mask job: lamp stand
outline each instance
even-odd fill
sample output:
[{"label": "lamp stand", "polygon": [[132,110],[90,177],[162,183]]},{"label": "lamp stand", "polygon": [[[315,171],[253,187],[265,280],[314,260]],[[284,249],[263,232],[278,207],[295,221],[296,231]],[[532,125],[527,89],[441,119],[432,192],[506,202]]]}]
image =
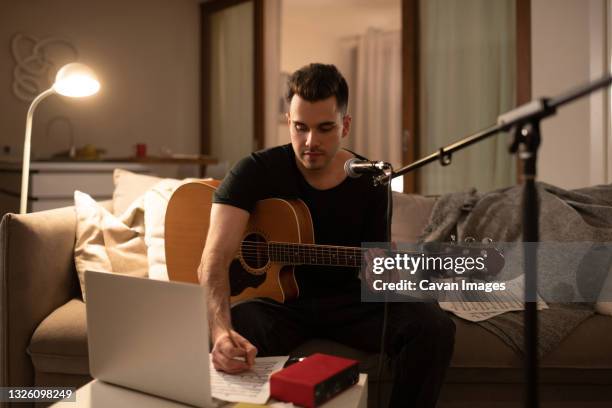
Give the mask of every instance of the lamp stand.
[{"label": "lamp stand", "polygon": [[41,101],[55,92],[54,88],[49,88],[37,96],[31,103],[27,113],[26,122],[26,127],[24,143],[22,167],[22,172],[20,204],[20,214],[27,214],[28,190],[29,176],[30,166],[32,122],[34,110]]}]

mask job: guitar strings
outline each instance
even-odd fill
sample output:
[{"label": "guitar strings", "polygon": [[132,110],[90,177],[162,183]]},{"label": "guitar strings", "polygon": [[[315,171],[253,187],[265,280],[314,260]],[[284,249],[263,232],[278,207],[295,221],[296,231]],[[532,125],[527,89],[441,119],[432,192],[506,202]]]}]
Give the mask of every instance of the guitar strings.
[{"label": "guitar strings", "polygon": [[288,252],[292,253],[298,251],[318,254],[347,253],[355,255],[360,254],[365,250],[361,248],[351,247],[326,247],[318,245],[298,244],[283,244],[258,242],[256,243],[245,242],[241,245],[241,249],[249,251],[261,251]]},{"label": "guitar strings", "polygon": [[362,252],[363,248],[353,247],[329,247],[313,244],[294,244],[276,243],[254,242],[245,242],[242,243],[241,248],[256,250],[260,249],[283,250],[302,250],[320,252]]},{"label": "guitar strings", "polygon": [[240,248],[247,251],[271,252],[269,251],[279,252],[303,252],[324,254],[341,253],[360,254],[365,250],[361,248],[352,248],[348,247],[344,248],[340,248],[330,247],[331,248],[316,246],[306,247],[302,244],[293,245],[281,244],[253,243],[254,244],[247,243],[243,243]]},{"label": "guitar strings", "polygon": [[327,265],[331,264],[335,265],[360,266],[362,248],[350,247],[327,247],[315,244],[260,242],[262,241],[244,241],[241,246],[240,254],[245,261],[250,262],[259,263],[264,260],[269,260],[272,258],[277,261],[281,261]]},{"label": "guitar strings", "polygon": [[296,245],[278,244],[256,243],[251,244],[249,243],[242,243],[241,249],[249,251],[254,251],[295,252],[303,252],[324,254],[329,253],[345,253],[360,254],[364,250],[360,248],[338,248],[332,247],[330,248],[317,246],[307,247],[301,244]]},{"label": "guitar strings", "polygon": [[[352,253],[356,255],[368,250],[369,248],[333,246],[328,246],[317,244],[295,243],[261,242],[253,241],[243,241],[240,248],[256,251],[262,250],[269,251],[299,251],[303,248],[304,251],[324,254],[327,253],[335,253],[345,252]],[[432,252],[427,251],[427,254],[431,256],[434,255],[449,255],[450,251]],[[424,254],[424,252],[412,251],[390,251],[405,254]],[[488,249],[475,247],[470,250],[481,252],[483,250],[488,252]],[[465,251],[471,251],[467,248],[460,248]]]},{"label": "guitar strings", "polygon": [[[269,261],[284,262],[299,264],[328,265],[349,266],[361,266],[361,254],[368,248],[332,246],[327,246],[316,244],[294,243],[284,243],[260,241],[243,241],[240,248],[239,253],[247,263],[255,263],[259,264],[265,261],[266,265]],[[432,252],[428,256],[437,255],[452,255],[447,252],[436,253]],[[482,251],[482,248],[476,250]]]}]

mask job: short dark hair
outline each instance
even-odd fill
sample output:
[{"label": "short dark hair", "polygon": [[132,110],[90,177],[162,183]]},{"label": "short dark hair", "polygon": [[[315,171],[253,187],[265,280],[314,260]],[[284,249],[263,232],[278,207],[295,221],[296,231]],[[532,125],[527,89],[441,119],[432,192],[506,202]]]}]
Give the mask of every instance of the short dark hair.
[{"label": "short dark hair", "polygon": [[335,66],[330,64],[312,63],[294,72],[289,78],[287,82],[287,89],[286,100],[290,105],[293,95],[297,95],[310,102],[314,102],[326,99],[331,96],[335,96],[338,110],[343,114],[346,114],[348,103],[348,96],[349,92],[346,80]]}]

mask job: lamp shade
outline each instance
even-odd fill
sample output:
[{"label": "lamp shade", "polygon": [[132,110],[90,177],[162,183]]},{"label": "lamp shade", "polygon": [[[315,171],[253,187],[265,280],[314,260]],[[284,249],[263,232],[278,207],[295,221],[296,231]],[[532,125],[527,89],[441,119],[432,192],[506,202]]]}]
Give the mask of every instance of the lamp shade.
[{"label": "lamp shade", "polygon": [[72,97],[84,97],[92,95],[98,92],[100,88],[100,84],[93,70],[86,65],[81,63],[70,63],[62,67],[57,73],[53,87],[54,91],[62,95]]}]

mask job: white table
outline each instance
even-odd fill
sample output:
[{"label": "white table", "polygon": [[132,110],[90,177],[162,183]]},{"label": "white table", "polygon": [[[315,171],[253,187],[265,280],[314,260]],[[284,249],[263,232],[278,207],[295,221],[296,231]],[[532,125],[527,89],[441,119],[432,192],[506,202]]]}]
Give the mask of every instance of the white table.
[{"label": "white table", "polygon": [[[97,380],[93,380],[76,391],[76,402],[59,402],[53,405],[54,408],[104,408],[108,407],[123,408],[141,407],[154,408],[184,408],[186,405],[147,394],[113,385]],[[321,406],[323,408],[367,408],[367,374],[360,374],[358,383]],[[274,401],[269,401],[267,405],[274,407]],[[236,404],[227,404],[226,407],[231,407]]]}]

